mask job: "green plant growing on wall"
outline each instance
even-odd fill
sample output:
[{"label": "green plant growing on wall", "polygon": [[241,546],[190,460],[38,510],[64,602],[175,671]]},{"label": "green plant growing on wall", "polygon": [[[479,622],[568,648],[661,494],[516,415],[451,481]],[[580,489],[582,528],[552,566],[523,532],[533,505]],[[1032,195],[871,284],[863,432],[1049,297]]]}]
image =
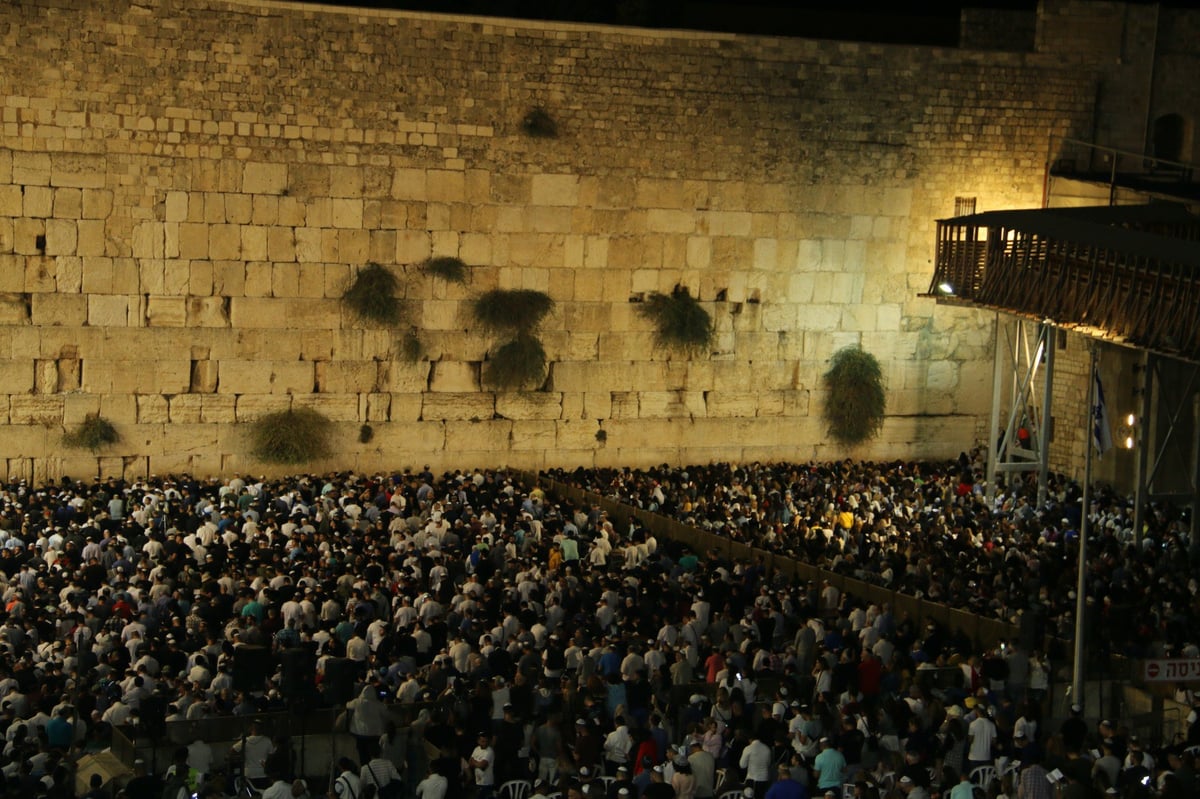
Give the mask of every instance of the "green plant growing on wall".
[{"label": "green plant growing on wall", "polygon": [[554,308],[554,301],[546,293],[534,290],[520,289],[513,290],[495,289],[486,292],[475,299],[472,308],[474,317],[485,332],[496,334],[515,334],[523,332],[528,333],[535,329]]},{"label": "green plant growing on wall", "polygon": [[98,414],[89,414],[72,430],[65,433],[62,440],[64,445],[69,448],[86,449],[96,452],[105,446],[116,443],[120,440],[120,435],[111,422]]},{"label": "green plant growing on wall", "polygon": [[879,433],[884,421],[886,402],[881,365],[875,357],[858,346],[849,346],[838,351],[832,356],[830,368],[823,377],[826,394],[823,416],[830,436],[841,444],[851,446],[865,442]]},{"label": "green plant growing on wall", "polygon": [[252,454],[264,462],[292,465],[301,464],[328,457],[331,451],[332,422],[319,412],[305,407],[267,414],[251,424]]},{"label": "green plant growing on wall", "polygon": [[544,348],[539,339],[529,334],[521,333],[515,338],[503,344],[493,352],[484,369],[483,377],[486,384],[505,390],[519,389],[524,386],[540,384],[545,377],[546,367],[546,356]]},{"label": "green plant growing on wall", "polygon": [[362,320],[388,326],[396,324],[401,318],[401,306],[395,296],[399,283],[395,274],[387,268],[377,263],[370,263],[360,269],[343,295],[343,303]]},{"label": "green plant growing on wall", "polygon": [[714,326],[710,315],[689,292],[686,287],[676,286],[670,295],[655,293],[649,295],[638,309],[639,313],[653,323],[655,344],[661,347],[680,350],[691,356],[698,355],[711,348],[715,335]]},{"label": "green plant growing on wall", "polygon": [[493,352],[482,374],[485,383],[504,390],[510,390],[541,382],[546,372],[546,356],[544,347],[533,332],[554,307],[554,301],[544,292],[532,290],[505,290],[495,289],[478,296],[471,307],[477,324],[486,332],[510,338]]},{"label": "green plant growing on wall", "polygon": [[527,135],[537,138],[556,138],[558,134],[557,123],[545,108],[535,107],[528,111],[522,121],[522,129]]},{"label": "green plant growing on wall", "polygon": [[406,361],[414,363],[422,359],[425,354],[424,346],[422,341],[416,328],[412,327],[402,336],[399,343],[401,356]]},{"label": "green plant growing on wall", "polygon": [[424,271],[430,275],[450,283],[465,284],[469,278],[469,268],[461,259],[449,256],[442,256],[429,259],[424,264]]}]

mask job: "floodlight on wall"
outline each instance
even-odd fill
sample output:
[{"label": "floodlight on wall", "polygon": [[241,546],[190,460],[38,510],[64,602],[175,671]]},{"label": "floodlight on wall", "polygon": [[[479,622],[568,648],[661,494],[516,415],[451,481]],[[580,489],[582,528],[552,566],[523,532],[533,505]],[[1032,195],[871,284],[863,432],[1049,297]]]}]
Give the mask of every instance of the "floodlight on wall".
[{"label": "floodlight on wall", "polygon": [[1123,419],[1117,430],[1117,440],[1122,448],[1130,450],[1134,449],[1136,445],[1137,418],[1135,414],[1129,413]]},{"label": "floodlight on wall", "polygon": [[943,281],[938,284],[937,288],[939,292],[944,295],[951,296],[955,295],[955,290],[953,285],[948,281]]}]

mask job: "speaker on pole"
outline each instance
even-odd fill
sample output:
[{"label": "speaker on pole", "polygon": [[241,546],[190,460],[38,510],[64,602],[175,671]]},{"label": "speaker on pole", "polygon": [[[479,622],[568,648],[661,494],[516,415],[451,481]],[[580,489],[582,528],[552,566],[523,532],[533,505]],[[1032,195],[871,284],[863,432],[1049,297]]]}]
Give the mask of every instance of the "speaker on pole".
[{"label": "speaker on pole", "polygon": [[271,654],[267,647],[241,644],[234,647],[233,660],[233,686],[235,690],[246,692],[260,692],[264,690],[265,684],[271,673],[272,667]]}]

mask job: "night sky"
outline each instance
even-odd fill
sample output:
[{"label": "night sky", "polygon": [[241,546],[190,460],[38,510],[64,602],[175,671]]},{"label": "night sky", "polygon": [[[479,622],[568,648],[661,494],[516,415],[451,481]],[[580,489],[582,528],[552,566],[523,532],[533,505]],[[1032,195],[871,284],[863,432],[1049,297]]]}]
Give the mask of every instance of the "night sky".
[{"label": "night sky", "polygon": [[[655,28],[673,28],[862,41],[955,46],[957,42],[961,3],[932,3],[910,4],[880,0],[851,0],[812,2],[805,0],[755,0],[743,3],[715,0],[324,0],[325,4],[566,21],[630,25]],[[981,0],[968,6],[1034,10],[1037,0]]]}]

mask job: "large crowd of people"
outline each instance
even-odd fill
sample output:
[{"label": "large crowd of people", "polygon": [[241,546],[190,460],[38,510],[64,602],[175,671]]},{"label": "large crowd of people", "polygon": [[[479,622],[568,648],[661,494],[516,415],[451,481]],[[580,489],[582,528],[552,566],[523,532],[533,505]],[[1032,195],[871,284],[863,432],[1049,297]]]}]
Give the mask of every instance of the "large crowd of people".
[{"label": "large crowd of people", "polygon": [[[596,505],[575,507],[501,470],[300,476],[286,480],[162,478],[5,484],[0,491],[0,567],[7,579],[0,637],[0,724],[7,789],[38,797],[76,796],[73,766],[81,754],[105,748],[114,727],[143,736],[184,721],[330,708],[355,753],[338,759],[326,786],[299,773],[292,742],[250,728],[227,756],[201,740],[180,748],[167,772],[88,786],[89,798],[167,799],[227,795],[242,785],[275,799],[325,792],[334,799],[491,797],[508,780],[528,780],[531,796],[706,798],[731,790],[762,799],[841,794],[847,784],[860,796],[966,796],[974,780],[989,795],[1047,796],[1055,774],[1072,797],[1095,789],[1195,796],[1189,744],[1200,744],[1200,727],[1192,716],[1187,739],[1150,755],[1119,726],[1090,724],[1077,716],[1052,731],[1043,722],[1052,670],[1041,634],[1067,634],[1071,601],[1064,576],[1081,514],[1070,485],[1056,486],[1043,507],[1016,490],[989,506],[971,481],[972,462],[938,464],[830,464],[559,472],[550,476],[778,552],[993,617],[1029,619],[1016,639],[985,651],[959,631],[930,626],[841,594],[834,586],[793,582],[767,570],[761,560],[733,562],[613,521]],[[1140,547],[1134,545],[1119,497],[1101,494],[1093,510],[1096,562],[1090,574],[1096,643],[1117,652],[1192,653],[1195,603],[1185,519],[1156,511]],[[270,667],[247,682],[246,671],[264,652]]]}]

